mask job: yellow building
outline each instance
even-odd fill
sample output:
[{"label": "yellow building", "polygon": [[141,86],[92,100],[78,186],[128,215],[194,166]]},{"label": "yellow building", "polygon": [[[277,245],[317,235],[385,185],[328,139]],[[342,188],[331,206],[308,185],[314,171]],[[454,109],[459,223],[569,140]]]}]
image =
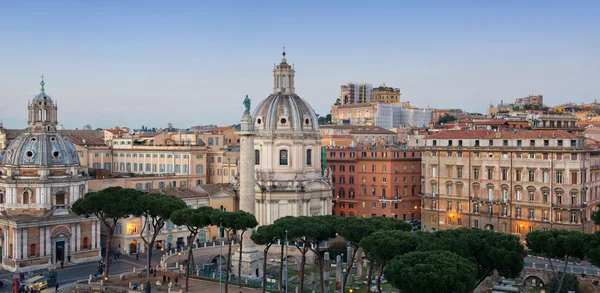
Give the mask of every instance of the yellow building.
[{"label": "yellow building", "polygon": [[[204,206],[208,206],[218,209],[229,211],[237,211],[236,195],[231,184],[209,184],[199,186],[192,189],[184,188],[168,188],[147,190],[148,193],[157,193],[173,195],[181,199],[191,208],[196,208]],[[112,241],[113,248],[118,250],[122,253],[126,254],[145,253],[144,243],[140,234],[143,230],[145,219],[141,217],[130,217],[118,221]],[[184,226],[177,226],[169,221],[160,232],[156,238],[155,249],[175,249],[188,246],[187,239],[190,233],[188,229]],[[202,230],[198,234],[194,245],[202,245],[207,242],[213,242],[218,236],[218,227],[207,227]]]},{"label": "yellow building", "polygon": [[371,103],[396,104],[400,104],[400,95],[401,97],[400,88],[396,88],[388,87],[384,84],[376,88],[373,88],[372,92]]},{"label": "yellow building", "polygon": [[593,232],[596,228],[590,216],[600,202],[598,190],[600,179],[598,172],[600,153],[599,149],[587,147],[582,133],[574,133],[561,130],[522,130],[500,131],[476,130],[449,130],[426,137],[422,155],[422,226],[424,230],[432,231],[462,227],[484,228],[523,236],[532,230],[563,229]]}]

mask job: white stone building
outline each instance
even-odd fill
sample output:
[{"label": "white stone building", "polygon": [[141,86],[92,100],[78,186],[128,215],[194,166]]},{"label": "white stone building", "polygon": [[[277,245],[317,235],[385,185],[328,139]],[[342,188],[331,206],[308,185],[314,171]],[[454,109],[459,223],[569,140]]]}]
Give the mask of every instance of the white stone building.
[{"label": "white stone building", "polygon": [[254,156],[242,156],[241,160],[252,160],[255,168],[255,215],[260,225],[270,224],[279,218],[286,216],[301,216],[326,215],[331,213],[332,205],[332,185],[329,178],[325,177],[322,172],[321,159],[321,135],[316,114],[310,105],[296,94],[294,81],[295,71],[291,65],[287,63],[284,53],[280,64],[275,66],[273,73],[274,81],[272,93],[256,107],[252,116],[253,122]]}]

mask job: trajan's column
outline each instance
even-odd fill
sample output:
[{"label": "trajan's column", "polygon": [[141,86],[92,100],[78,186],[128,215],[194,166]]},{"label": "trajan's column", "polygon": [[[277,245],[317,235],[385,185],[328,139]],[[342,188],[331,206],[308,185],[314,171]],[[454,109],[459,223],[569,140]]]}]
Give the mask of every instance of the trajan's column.
[{"label": "trajan's column", "polygon": [[[239,209],[254,214],[256,217],[255,206],[255,197],[254,142],[254,132],[253,119],[250,113],[251,102],[247,95],[244,101],[245,110],[241,120],[241,130],[237,132],[240,137],[240,158],[239,191]],[[244,233],[243,246],[242,250],[238,250],[232,257],[232,263],[234,268],[238,267],[239,258],[239,254],[242,253],[242,267],[241,272],[243,276],[261,277],[263,273],[261,264],[263,255],[256,247],[256,245],[250,238],[253,231],[249,230]]]}]

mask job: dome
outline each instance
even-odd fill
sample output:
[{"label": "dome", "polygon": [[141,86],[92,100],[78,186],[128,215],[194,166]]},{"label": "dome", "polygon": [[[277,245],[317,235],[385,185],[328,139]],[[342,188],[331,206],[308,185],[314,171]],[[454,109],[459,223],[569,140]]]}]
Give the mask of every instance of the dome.
[{"label": "dome", "polygon": [[254,127],[256,131],[267,130],[271,131],[278,130],[287,130],[302,131],[319,132],[318,120],[315,112],[307,102],[295,94],[288,94],[279,93],[272,94],[260,103],[255,110],[253,115],[254,121]]},{"label": "dome", "polygon": [[45,132],[39,133],[25,132],[18,136],[10,145],[7,149],[2,160],[2,165],[25,166],[55,166],[76,165],[80,164],[74,145],[56,132]]}]

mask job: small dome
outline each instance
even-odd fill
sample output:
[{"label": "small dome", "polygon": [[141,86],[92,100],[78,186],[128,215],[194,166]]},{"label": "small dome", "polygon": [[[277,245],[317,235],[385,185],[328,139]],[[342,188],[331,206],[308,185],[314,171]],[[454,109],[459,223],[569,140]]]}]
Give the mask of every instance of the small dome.
[{"label": "small dome", "polygon": [[27,132],[18,136],[10,145],[7,149],[2,160],[2,165],[25,166],[29,165],[34,166],[55,166],[76,165],[80,164],[78,156],[72,143],[67,140],[58,133],[54,132],[35,133]]},{"label": "small dome", "polygon": [[277,94],[272,94],[260,103],[255,110],[253,115],[254,121],[254,127],[256,131],[266,130],[270,131],[277,130],[284,130],[319,132],[317,116],[311,106],[304,100],[295,94],[285,94],[279,93]]}]

